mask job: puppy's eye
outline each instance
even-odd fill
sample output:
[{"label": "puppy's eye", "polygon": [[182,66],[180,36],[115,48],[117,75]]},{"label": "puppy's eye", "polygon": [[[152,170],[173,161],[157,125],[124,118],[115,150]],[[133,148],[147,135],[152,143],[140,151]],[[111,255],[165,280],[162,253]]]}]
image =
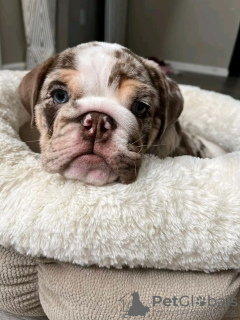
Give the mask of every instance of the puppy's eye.
[{"label": "puppy's eye", "polygon": [[65,90],[59,89],[58,89],[54,91],[53,94],[53,98],[55,103],[62,104],[67,102],[68,100],[68,94]]},{"label": "puppy's eye", "polygon": [[146,104],[142,102],[136,101],[135,101],[132,107],[132,110],[133,114],[140,118],[144,117],[146,114],[148,110],[149,106]]}]

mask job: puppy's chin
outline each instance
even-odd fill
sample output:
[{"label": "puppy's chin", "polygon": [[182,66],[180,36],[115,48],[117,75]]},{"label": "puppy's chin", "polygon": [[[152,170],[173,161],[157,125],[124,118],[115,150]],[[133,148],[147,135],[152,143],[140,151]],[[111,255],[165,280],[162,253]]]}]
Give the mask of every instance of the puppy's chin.
[{"label": "puppy's chin", "polygon": [[107,164],[103,158],[99,156],[91,154],[86,154],[88,155],[83,155],[73,159],[66,169],[62,172],[63,176],[69,179],[76,179],[88,184],[99,186],[105,185],[115,181],[118,177],[114,172],[111,167]]}]

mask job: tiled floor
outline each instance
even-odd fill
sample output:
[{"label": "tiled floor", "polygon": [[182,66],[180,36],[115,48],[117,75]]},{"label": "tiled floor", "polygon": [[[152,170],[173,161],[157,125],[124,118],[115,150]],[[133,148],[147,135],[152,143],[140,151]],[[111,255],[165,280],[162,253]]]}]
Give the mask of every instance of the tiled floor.
[{"label": "tiled floor", "polygon": [[226,94],[231,96],[236,99],[240,99],[240,77],[238,78],[233,78],[223,77],[213,76],[201,74],[187,72],[183,72],[178,75],[173,75],[171,76],[174,80],[180,84],[186,84],[200,87],[203,89],[211,90]]}]

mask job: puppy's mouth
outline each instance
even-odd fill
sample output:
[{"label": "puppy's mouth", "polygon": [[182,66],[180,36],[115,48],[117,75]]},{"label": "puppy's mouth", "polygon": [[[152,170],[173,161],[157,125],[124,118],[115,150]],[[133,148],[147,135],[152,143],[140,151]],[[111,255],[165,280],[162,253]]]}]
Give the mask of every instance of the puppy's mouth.
[{"label": "puppy's mouth", "polygon": [[117,176],[114,172],[110,166],[101,156],[93,154],[86,154],[84,155],[80,155],[73,159],[63,172],[63,176],[69,179],[76,179],[88,184],[99,186],[107,184],[112,182],[116,180]]}]

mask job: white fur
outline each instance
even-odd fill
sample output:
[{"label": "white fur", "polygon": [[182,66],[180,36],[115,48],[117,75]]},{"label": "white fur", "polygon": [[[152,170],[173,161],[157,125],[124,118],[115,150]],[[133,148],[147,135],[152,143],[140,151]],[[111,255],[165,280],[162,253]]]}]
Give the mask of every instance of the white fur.
[{"label": "white fur", "polygon": [[84,265],[96,264],[102,266],[111,266],[120,267],[124,264],[134,267],[140,265],[150,267],[189,270],[187,269],[210,271],[225,269],[240,268],[240,102],[221,94],[205,91],[195,87],[181,86],[185,101],[185,111],[181,118],[183,126],[219,145],[232,153],[213,159],[202,159],[186,156],[161,160],[153,156],[146,156],[136,182],[129,185],[114,184],[101,187],[87,186],[78,181],[65,180],[61,176],[48,174],[42,170],[39,155],[30,151],[26,144],[21,142],[17,133],[20,125],[29,118],[16,97],[16,88],[24,72],[0,72],[0,245],[13,246],[20,252],[35,255],[40,255]]},{"label": "white fur", "polygon": [[[76,67],[80,72],[81,86],[83,90],[85,95],[89,93],[97,95],[105,95],[111,92],[112,88],[108,86],[108,81],[112,68],[116,61],[114,54],[113,54],[115,50],[124,48],[122,46],[115,44],[107,44],[101,43],[101,51],[98,46],[90,46],[87,44],[80,45],[78,50],[76,46]],[[86,50],[83,48],[86,47]]]}]

